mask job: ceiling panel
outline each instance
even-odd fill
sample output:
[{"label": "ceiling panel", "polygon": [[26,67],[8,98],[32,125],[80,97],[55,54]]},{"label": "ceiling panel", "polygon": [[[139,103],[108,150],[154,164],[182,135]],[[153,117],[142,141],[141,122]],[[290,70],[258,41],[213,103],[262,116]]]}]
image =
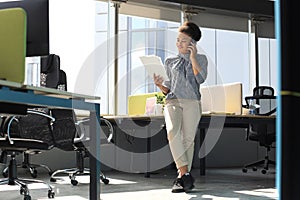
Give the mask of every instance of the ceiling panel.
[{"label": "ceiling panel", "polygon": [[177,3],[194,6],[206,8],[212,8],[216,9],[233,11],[263,15],[270,16],[274,16],[274,1],[264,0],[160,0],[160,1]]},{"label": "ceiling panel", "polygon": [[243,15],[259,16],[272,17],[274,16],[274,1],[266,0],[128,0],[129,3],[133,2],[138,3],[152,5],[174,9],[181,9],[184,7],[190,7],[202,9],[204,11],[212,13],[221,13],[221,12],[229,14],[236,15],[238,14]]}]

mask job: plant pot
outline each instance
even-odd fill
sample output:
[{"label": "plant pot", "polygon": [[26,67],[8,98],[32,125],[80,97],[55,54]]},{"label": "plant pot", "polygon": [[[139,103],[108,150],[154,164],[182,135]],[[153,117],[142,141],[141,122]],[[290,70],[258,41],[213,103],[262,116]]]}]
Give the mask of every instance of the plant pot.
[{"label": "plant pot", "polygon": [[155,104],[154,107],[155,105],[154,110],[154,114],[157,115],[163,115],[163,104]]}]

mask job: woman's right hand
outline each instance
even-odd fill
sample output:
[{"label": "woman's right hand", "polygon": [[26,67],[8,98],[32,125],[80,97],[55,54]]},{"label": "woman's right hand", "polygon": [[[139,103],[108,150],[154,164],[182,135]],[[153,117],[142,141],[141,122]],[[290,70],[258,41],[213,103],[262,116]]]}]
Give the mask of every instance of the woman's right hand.
[{"label": "woman's right hand", "polygon": [[159,75],[154,74],[153,77],[154,82],[157,87],[159,87],[162,92],[166,95],[169,91],[170,90],[166,87],[162,85],[163,81],[164,81],[163,77],[162,77]]},{"label": "woman's right hand", "polygon": [[165,81],[162,79],[164,78],[159,75],[156,75],[154,72],[153,77],[153,78],[155,85],[159,87],[162,86],[163,81]]}]

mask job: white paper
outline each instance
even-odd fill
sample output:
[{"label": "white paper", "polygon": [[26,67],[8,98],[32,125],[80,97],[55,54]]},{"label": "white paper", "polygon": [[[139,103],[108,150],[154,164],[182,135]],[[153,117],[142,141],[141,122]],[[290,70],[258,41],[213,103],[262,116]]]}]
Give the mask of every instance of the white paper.
[{"label": "white paper", "polygon": [[143,64],[146,69],[149,76],[153,78],[153,74],[160,75],[164,80],[168,80],[168,77],[164,68],[164,66],[162,62],[160,57],[153,55],[148,55],[146,56],[141,56],[140,58]]}]

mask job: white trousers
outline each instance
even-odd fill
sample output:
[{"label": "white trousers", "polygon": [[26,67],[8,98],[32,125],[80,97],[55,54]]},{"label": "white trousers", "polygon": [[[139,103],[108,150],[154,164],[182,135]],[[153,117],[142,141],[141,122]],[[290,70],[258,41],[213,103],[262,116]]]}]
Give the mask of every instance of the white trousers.
[{"label": "white trousers", "polygon": [[190,171],[192,166],[194,151],[194,140],[201,116],[202,111],[200,101],[183,99],[181,100],[175,99],[177,100],[168,100],[165,105],[164,112],[166,125],[167,135],[171,152],[176,165],[177,169],[184,166],[188,166],[188,170]]}]

